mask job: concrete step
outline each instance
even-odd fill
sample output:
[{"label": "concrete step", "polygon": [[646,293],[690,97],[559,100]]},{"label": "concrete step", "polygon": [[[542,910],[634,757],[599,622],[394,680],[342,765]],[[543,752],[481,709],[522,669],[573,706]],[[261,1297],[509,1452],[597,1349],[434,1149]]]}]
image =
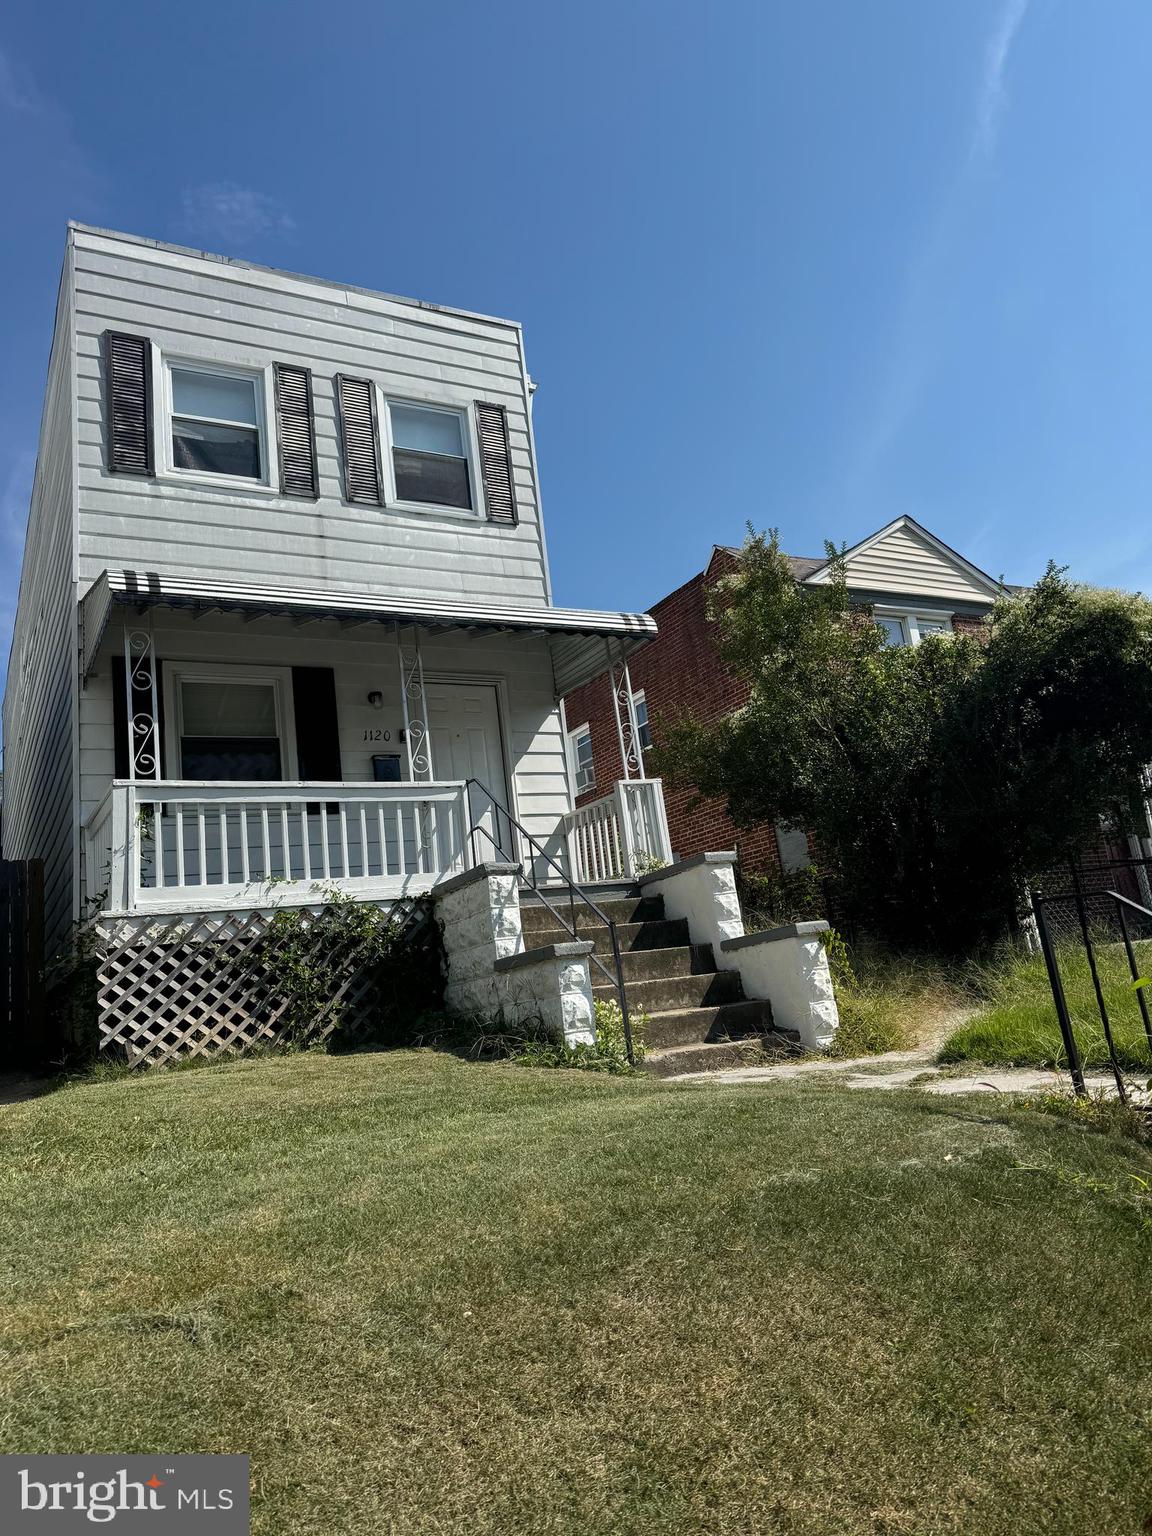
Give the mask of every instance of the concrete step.
[{"label": "concrete step", "polygon": [[[622,954],[632,951],[643,951],[684,947],[689,945],[689,928],[686,919],[650,921],[624,924],[617,926],[617,936]],[[550,943],[568,942],[572,937],[571,933],[556,926],[553,919],[550,927],[524,927],[525,945],[530,948]],[[596,954],[605,959],[612,954],[609,932],[606,926],[600,924],[593,928],[579,928],[581,940],[592,940]]]},{"label": "concrete step", "polygon": [[[744,995],[739,973],[732,971],[714,971],[710,973],[684,973],[633,981],[626,976],[625,981],[630,1010],[644,1010],[648,1014],[665,1014],[672,1011],[705,1009],[740,1002]],[[616,990],[596,971],[593,987],[594,998],[607,1000],[616,997]]]},{"label": "concrete step", "polygon": [[763,1065],[782,1058],[803,1054],[798,1042],[788,1034],[774,1031],[767,1034],[738,1040],[688,1044],[651,1052],[642,1062],[642,1070],[658,1077],[669,1078],[688,1073],[717,1071],[746,1066]]},{"label": "concrete step", "polygon": [[[768,1034],[773,1027],[770,1003],[765,1001],[745,999],[706,1005],[686,1006],[649,1013],[644,1034],[645,1043],[650,1050],[721,1040],[742,1039]],[[630,1009],[632,1005],[632,989],[628,989]]]},{"label": "concrete step", "polygon": [[[673,947],[640,949],[623,952],[621,956],[625,981],[630,990],[633,984],[663,979],[716,974],[712,945],[681,944]],[[593,968],[594,991],[604,980],[601,972]]]},{"label": "concrete step", "polygon": [[[664,916],[663,898],[634,896],[609,899],[596,904],[602,912],[618,924],[632,924],[663,920]],[[525,934],[558,925],[556,917],[543,903],[521,895],[521,922]],[[575,918],[578,929],[588,931],[590,936],[594,931],[603,931],[605,926],[587,906],[577,899],[575,903]],[[567,922],[573,906],[558,893],[549,897],[552,906]]]}]

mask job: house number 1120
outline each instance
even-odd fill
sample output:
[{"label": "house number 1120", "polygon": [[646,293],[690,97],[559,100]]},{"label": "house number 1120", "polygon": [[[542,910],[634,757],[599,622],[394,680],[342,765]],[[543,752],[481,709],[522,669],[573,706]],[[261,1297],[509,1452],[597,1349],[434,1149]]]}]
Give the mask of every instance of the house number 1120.
[{"label": "house number 1120", "polygon": [[378,728],[372,729],[370,728],[363,731],[363,740],[366,742],[385,742],[390,741],[391,737],[390,731]]}]

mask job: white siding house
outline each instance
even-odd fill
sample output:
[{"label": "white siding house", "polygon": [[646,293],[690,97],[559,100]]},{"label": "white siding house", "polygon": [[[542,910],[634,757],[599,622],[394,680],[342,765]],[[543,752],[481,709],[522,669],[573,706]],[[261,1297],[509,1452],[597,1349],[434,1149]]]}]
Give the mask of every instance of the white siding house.
[{"label": "white siding house", "polygon": [[[552,604],[531,425],[531,388],[518,324],[75,225],[69,227],[5,705],[4,856],[45,861],[48,940],[58,945],[81,915],[236,911],[313,900],[319,883],[378,900],[422,890],[494,853],[547,875],[546,856],[572,872],[571,803],[560,696],[613,663],[621,731],[632,729],[625,657],[655,632],[650,617],[558,609]],[[634,777],[616,803],[640,828],[661,826],[660,785]],[[608,829],[629,859],[632,834]]]}]

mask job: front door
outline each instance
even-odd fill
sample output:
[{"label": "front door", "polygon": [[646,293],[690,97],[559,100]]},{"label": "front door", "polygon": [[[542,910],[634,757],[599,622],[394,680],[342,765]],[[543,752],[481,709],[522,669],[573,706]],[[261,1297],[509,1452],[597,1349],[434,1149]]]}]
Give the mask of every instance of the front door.
[{"label": "front door", "polygon": [[469,801],[472,818],[485,830],[477,835],[476,857],[480,860],[514,857],[515,840],[506,818],[494,805],[509,806],[496,688],[492,685],[429,682],[426,686],[433,777],[438,781],[477,780],[482,789],[472,788]]}]

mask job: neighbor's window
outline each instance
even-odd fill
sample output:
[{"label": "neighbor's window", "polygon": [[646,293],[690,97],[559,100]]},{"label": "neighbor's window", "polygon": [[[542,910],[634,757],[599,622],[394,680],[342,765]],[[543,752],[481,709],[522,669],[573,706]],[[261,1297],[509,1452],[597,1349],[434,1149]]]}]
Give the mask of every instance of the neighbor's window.
[{"label": "neighbor's window", "polygon": [[595,788],[595,771],[593,762],[591,730],[587,725],[570,734],[570,743],[573,775],[576,793],[583,794]]},{"label": "neighbor's window", "polygon": [[279,781],[282,777],[281,749],[277,690],[275,682],[229,681],[183,678],[179,682],[180,769],[183,779],[223,781]]},{"label": "neighbor's window", "polygon": [[647,750],[652,746],[649,722],[648,709],[645,691],[641,690],[634,694],[634,705],[639,744],[642,750]]},{"label": "neighbor's window", "polygon": [[876,613],[873,620],[884,633],[886,646],[906,646],[919,644],[921,640],[931,635],[952,633],[951,619],[942,615],[919,615],[911,613],[897,615]]},{"label": "neighbor's window", "polygon": [[231,372],[213,372],[190,366],[170,366],[172,418],[172,462],[175,469],[260,480],[264,474],[260,421],[259,381],[254,376]]},{"label": "neighbor's window", "polygon": [[389,401],[388,406],[396,500],[469,510],[473,509],[465,412]]}]

